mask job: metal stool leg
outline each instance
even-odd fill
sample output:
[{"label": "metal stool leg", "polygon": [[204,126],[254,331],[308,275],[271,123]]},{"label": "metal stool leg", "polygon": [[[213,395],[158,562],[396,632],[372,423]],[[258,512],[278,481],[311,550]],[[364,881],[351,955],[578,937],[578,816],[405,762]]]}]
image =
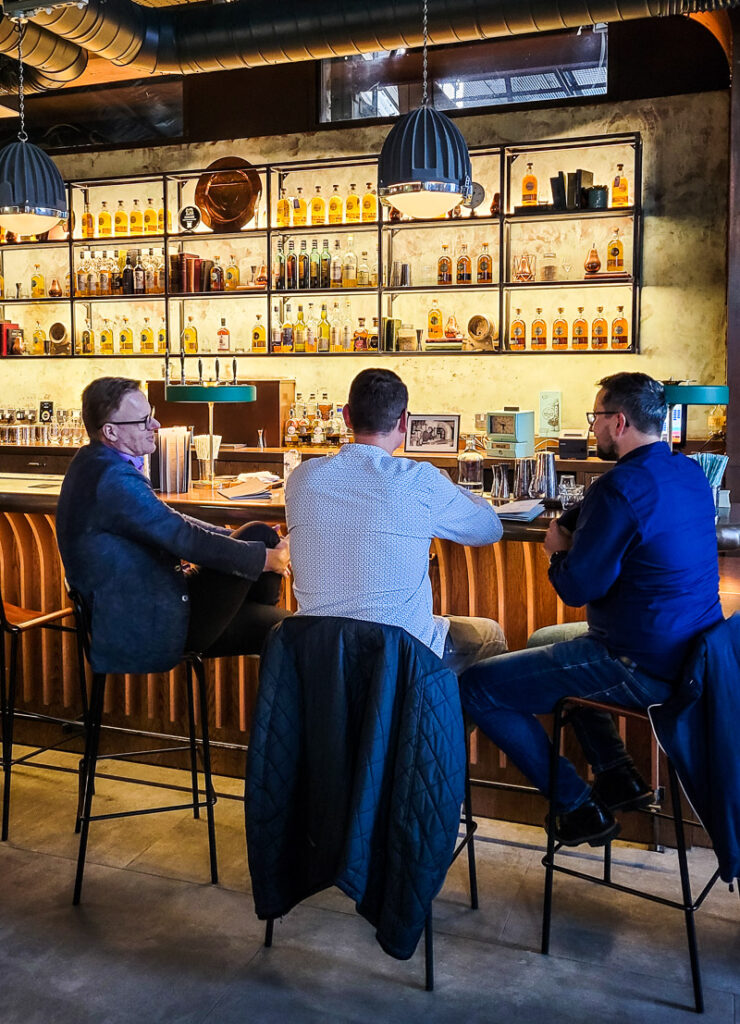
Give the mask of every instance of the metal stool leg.
[{"label": "metal stool leg", "polygon": [[96,673],[93,677],[84,760],[84,795],[83,806],[80,822],[80,841],[73,899],[73,905],[78,905],[80,900],[85,862],[95,776],[99,745],[106,676]]},{"label": "metal stool leg", "polygon": [[549,951],[551,920],[554,865],[554,856],[556,843],[555,836],[555,811],[557,787],[559,768],[559,755],[565,705],[562,701],[555,706],[554,713],[550,775],[547,848],[545,864],[545,882],[543,910],[541,952],[546,955]]},{"label": "metal stool leg", "polygon": [[272,945],[273,938],[274,920],[273,918],[269,918],[266,923],[264,946],[269,949]]},{"label": "metal stool leg", "polygon": [[475,824],[472,813],[472,799],[469,768],[467,757],[466,759],[464,811],[464,817],[467,841],[467,850],[471,909],[478,909],[477,873],[474,842]]},{"label": "metal stool leg", "polygon": [[432,909],[431,906],[425,924],[425,987],[426,991],[433,991],[434,987],[434,961],[433,938],[433,920]]},{"label": "metal stool leg", "polygon": [[[3,799],[1,840],[6,841],[8,836],[11,784],[15,694],[17,674],[18,648],[19,639],[17,633],[11,633],[10,646],[10,655],[7,680],[7,691],[5,695],[2,736],[4,780],[3,785]],[[3,637],[0,642],[5,642]]]},{"label": "metal stool leg", "polygon": [[218,882],[218,875],[213,804],[215,803],[215,795],[212,784],[209,737],[207,695],[204,665],[200,658],[193,658],[193,667],[198,681],[202,739],[202,750],[206,797],[206,806],[211,876],[211,880],[214,885]]},{"label": "metal stool leg", "polygon": [[677,852],[682,890],[686,928],[696,1012],[703,1013],[704,1006],[701,975],[695,929],[694,911],[686,851],[685,835],[682,814],[680,789],[674,766],[669,758],[668,763],[669,780],[675,828]]},{"label": "metal stool leg", "polygon": [[186,684],[187,694],[190,750],[191,782],[193,798],[193,817],[197,819],[200,817],[198,783],[197,752],[194,707],[192,659],[188,658],[186,662]]}]

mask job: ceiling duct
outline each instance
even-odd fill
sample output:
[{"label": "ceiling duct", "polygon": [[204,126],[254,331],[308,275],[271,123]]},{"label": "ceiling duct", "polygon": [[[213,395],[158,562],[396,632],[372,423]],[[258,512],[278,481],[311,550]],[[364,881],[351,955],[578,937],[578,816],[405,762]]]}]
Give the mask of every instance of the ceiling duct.
[{"label": "ceiling duct", "polygon": [[[75,44],[63,39],[42,27],[26,22],[23,28],[23,51],[24,63],[27,67],[25,72],[27,91],[58,88],[66,83],[76,80],[84,71],[87,65],[88,53]],[[15,56],[18,50],[18,37],[15,25],[5,17],[0,22],[0,53]]]},{"label": "ceiling duct", "polygon": [[[370,5],[360,0],[283,0],[279,5],[246,0],[211,6],[159,8],[143,7],[130,0],[90,0],[86,9],[70,8],[37,14],[32,21],[65,40],[120,65],[140,68],[142,72],[185,74],[252,67],[417,46],[422,43],[418,0],[404,0]],[[429,0],[429,36],[434,45],[498,38],[522,34],[562,30],[597,23],[715,11],[740,6],[740,0],[455,0]]]}]

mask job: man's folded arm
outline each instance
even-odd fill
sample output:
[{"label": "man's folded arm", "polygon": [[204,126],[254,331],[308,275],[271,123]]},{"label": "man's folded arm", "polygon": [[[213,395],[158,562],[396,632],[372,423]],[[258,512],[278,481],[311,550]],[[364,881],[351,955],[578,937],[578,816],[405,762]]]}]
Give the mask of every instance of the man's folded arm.
[{"label": "man's folded arm", "polygon": [[433,536],[472,546],[482,546],[497,542],[503,536],[503,528],[498,516],[490,504],[480,496],[469,493],[456,485],[446,476],[429,466],[431,528]]}]

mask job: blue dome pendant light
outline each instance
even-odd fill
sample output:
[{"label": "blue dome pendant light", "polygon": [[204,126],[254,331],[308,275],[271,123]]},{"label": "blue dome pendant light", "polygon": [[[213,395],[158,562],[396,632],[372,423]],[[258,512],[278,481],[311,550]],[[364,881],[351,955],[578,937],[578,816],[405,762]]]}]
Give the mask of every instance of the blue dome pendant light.
[{"label": "blue dome pendant light", "polygon": [[44,151],[29,142],[25,129],[24,88],[22,53],[23,30],[19,21],[15,23],[18,34],[20,130],[18,134],[18,142],[10,143],[0,153],[0,223],[6,230],[25,236],[41,234],[48,231],[68,216],[68,206],[65,187],[60,172]]},{"label": "blue dome pendant light", "polygon": [[449,118],[429,105],[427,76],[427,0],[423,0],[423,86],[421,107],[401,117],[386,137],[379,159],[379,195],[384,205],[393,206],[403,214],[416,219],[440,217],[459,204],[470,200],[472,193],[472,170],[467,146],[460,131]]}]

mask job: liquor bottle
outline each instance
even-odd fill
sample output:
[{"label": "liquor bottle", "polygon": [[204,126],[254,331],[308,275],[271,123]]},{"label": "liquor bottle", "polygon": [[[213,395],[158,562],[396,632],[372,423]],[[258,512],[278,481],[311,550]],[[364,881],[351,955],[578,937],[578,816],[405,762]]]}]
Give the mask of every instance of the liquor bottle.
[{"label": "liquor bottle", "polygon": [[[1,272],[0,274],[0,298],[4,298],[4,278]],[[67,276],[69,277],[69,273]]]},{"label": "liquor bottle", "polygon": [[[164,206],[163,205],[158,209],[157,216],[157,230],[159,234],[164,234],[165,214]],[[167,214],[167,232],[170,233],[172,229],[171,211],[168,207]]]},{"label": "liquor bottle", "polygon": [[309,399],[304,408],[304,415],[305,425],[301,423],[300,431],[306,438],[310,444],[310,442],[318,415],[317,403],[315,393],[310,393]]},{"label": "liquor bottle", "polygon": [[522,351],[526,350],[526,324],[521,315],[521,308],[515,308],[515,319],[511,321],[509,332],[509,351]]},{"label": "liquor bottle", "polygon": [[39,264],[34,264],[34,272],[31,277],[31,298],[42,298],[46,296],[45,279]]},{"label": "liquor bottle", "polygon": [[225,273],[224,288],[227,291],[236,291],[239,285],[240,277],[238,265],[235,257],[233,254],[229,257],[230,261]]},{"label": "liquor bottle", "polygon": [[624,315],[624,306],[617,306],[617,317],[613,320],[611,330],[611,349],[620,351],[630,349],[630,344],[628,323]]},{"label": "liquor bottle", "polygon": [[272,314],[270,330],[270,344],[269,349],[270,353],[276,353],[282,351],[282,326],[279,311],[279,306],[274,303]]},{"label": "liquor bottle", "polygon": [[318,248],[318,243],[316,239],[312,239],[312,248],[309,255],[309,287],[312,289],[320,287],[321,269],[321,257]]},{"label": "liquor bottle", "polygon": [[144,325],[141,330],[140,339],[140,352],[143,354],[154,354],[155,349],[154,336],[154,332],[149,323],[149,317],[144,317]]},{"label": "liquor bottle", "polygon": [[444,337],[447,339],[457,339],[461,338],[461,333],[456,318],[453,314],[448,317],[444,330]]},{"label": "liquor bottle", "polygon": [[613,180],[611,194],[611,206],[615,208],[625,207],[629,206],[629,183],[627,178],[624,174],[624,165],[619,163]]},{"label": "liquor bottle", "polygon": [[289,227],[291,222],[291,204],[288,198],[286,189],[282,188],[280,194],[280,198],[277,203],[277,227]]},{"label": "liquor bottle", "polygon": [[286,421],[284,435],[284,447],[296,447],[298,444],[298,419],[295,402],[290,407],[289,415]]},{"label": "liquor bottle", "polygon": [[181,342],[181,350],[188,354],[193,354],[197,353],[199,349],[197,328],[193,324],[193,317],[189,316],[187,325],[183,330]]},{"label": "liquor bottle", "polygon": [[94,218],[90,210],[89,199],[89,194],[87,190],[84,190],[84,209],[81,221],[81,237],[84,239],[93,238],[95,234]]},{"label": "liquor bottle", "polygon": [[591,326],[591,346],[592,350],[604,350],[608,348],[607,327],[607,322],[603,315],[603,307],[598,305],[597,310],[598,316],[593,319]]},{"label": "liquor bottle", "polygon": [[584,307],[578,307],[578,316],[574,319],[572,327],[572,350],[577,351],[587,350],[589,345],[589,336],[588,323],[585,317],[583,317]]},{"label": "liquor bottle", "polygon": [[377,220],[377,197],[370,181],[366,185],[366,192],[363,197],[362,202],[362,222],[373,222]]},{"label": "liquor bottle", "polygon": [[338,302],[333,304],[332,316],[330,322],[330,352],[337,352],[342,350],[342,338],[340,312]]},{"label": "liquor bottle", "polygon": [[98,282],[97,291],[99,295],[104,296],[112,294],[112,287],[113,267],[107,251],[104,251],[98,267]]},{"label": "liquor bottle", "polygon": [[302,196],[302,187],[297,187],[297,196],[293,198],[292,209],[292,216],[293,226],[305,226],[307,223],[307,205],[305,200]]},{"label": "liquor bottle", "polygon": [[80,263],[77,268],[75,276],[75,296],[87,296],[87,270],[90,259],[90,252],[83,251]]},{"label": "liquor bottle", "polygon": [[314,304],[309,302],[306,317],[306,342],[305,351],[308,353],[316,353],[318,350],[318,323],[314,313]]},{"label": "liquor bottle", "polygon": [[275,291],[280,291],[285,290],[286,284],[286,263],[282,239],[278,239],[276,257],[273,263],[273,287]]},{"label": "liquor bottle", "polygon": [[328,239],[323,239],[323,246],[320,257],[319,287],[323,289],[330,289],[331,277],[331,252],[330,254]]},{"label": "liquor bottle", "polygon": [[123,325],[119,332],[119,343],[118,350],[120,355],[128,355],[134,353],[134,340],[133,331],[129,325],[128,318],[123,316]]},{"label": "liquor bottle", "polygon": [[137,250],[136,263],[133,270],[133,288],[134,294],[140,295],[145,293],[146,279],[145,270],[141,258],[141,251]]},{"label": "liquor bottle", "polygon": [[591,248],[584,264],[584,268],[587,275],[595,275],[601,270],[601,261],[596,247],[596,243],[594,242]]},{"label": "liquor bottle", "polygon": [[295,290],[298,286],[298,258],[296,254],[293,239],[288,242],[288,254],[285,261],[285,285],[287,290]]},{"label": "liquor bottle", "polygon": [[330,420],[332,411],[332,404],[329,399],[328,392],[324,389],[321,394],[321,398],[318,403],[318,412],[321,418],[325,423]]},{"label": "liquor bottle", "polygon": [[607,272],[622,272],[624,269],[624,248],[623,243],[619,236],[619,228],[616,228],[613,236],[608,243],[607,252]]},{"label": "liquor bottle", "polygon": [[526,172],[522,181],[522,205],[527,206],[537,205],[538,199],[538,184],[537,179],[533,172],[533,165],[530,161],[526,166]]},{"label": "liquor bottle", "polygon": [[57,279],[53,278],[50,286],[48,290],[48,296],[51,298],[60,298],[63,294],[62,289]]},{"label": "liquor bottle", "polygon": [[378,264],[376,259],[373,259],[370,265],[370,288],[377,288],[378,284]]},{"label": "liquor bottle", "polygon": [[156,234],[158,226],[158,215],[155,207],[153,198],[147,198],[148,205],[145,209],[143,217],[144,234]]},{"label": "liquor bottle", "polygon": [[220,257],[216,255],[212,266],[209,275],[210,291],[215,292],[220,292],[224,290],[224,274],[220,262]]},{"label": "liquor bottle", "polygon": [[488,242],[482,243],[482,250],[477,259],[477,270],[476,279],[478,284],[491,284],[493,279],[492,272],[493,267],[492,262],[492,258],[488,250]]},{"label": "liquor bottle", "polygon": [[217,350],[220,352],[228,352],[231,348],[231,344],[230,333],[226,325],[226,320],[223,316],[220,321],[221,325],[217,332]]},{"label": "liquor bottle", "polygon": [[146,257],[142,259],[145,272],[145,290],[146,294],[156,294],[160,291],[159,284],[159,272],[158,262],[155,256],[154,249],[150,248]]},{"label": "liquor bottle", "polygon": [[129,231],[132,236],[139,236],[144,233],[143,226],[143,215],[139,205],[139,199],[133,199],[133,207],[129,216]]},{"label": "liquor bottle", "polygon": [[102,201],[101,206],[102,208],[98,215],[98,237],[110,237],[112,233],[112,225],[111,216],[107,209],[107,201]]},{"label": "liquor bottle", "polygon": [[100,333],[100,354],[106,355],[110,355],[114,354],[114,332],[110,325],[110,319],[104,319],[104,325]]},{"label": "liquor bottle", "polygon": [[330,288],[342,288],[342,258],[340,242],[337,238],[334,243],[334,253],[331,260],[330,269]]},{"label": "liquor bottle", "polygon": [[304,444],[308,444],[310,440],[310,427],[306,403],[303,402],[301,393],[296,393],[296,400],[297,426],[297,442],[299,445]]},{"label": "liquor bottle", "polygon": [[94,296],[98,294],[99,282],[99,269],[101,262],[101,255],[98,251],[93,254],[89,254],[91,257],[88,262],[87,267],[87,274],[85,286],[87,296]]},{"label": "liquor bottle", "polygon": [[342,288],[357,288],[357,270],[358,264],[357,257],[353,250],[353,236],[349,235],[347,241],[347,248],[343,256],[342,263]]},{"label": "liquor bottle", "polygon": [[357,270],[357,287],[370,287],[370,270],[367,257],[368,255],[366,251],[362,251]]},{"label": "liquor bottle", "polygon": [[467,251],[467,245],[462,243],[460,253],[456,262],[456,284],[461,285],[472,283],[472,272],[471,261]]},{"label": "liquor bottle", "polygon": [[333,192],[329,200],[328,207],[328,224],[341,224],[343,221],[343,215],[344,209],[342,200],[339,194],[339,187],[336,183],[333,187]]},{"label": "liquor bottle", "polygon": [[293,325],[291,317],[291,306],[289,302],[285,305],[285,313],[282,325],[281,338],[281,351],[284,353],[293,352],[294,348],[294,338]]},{"label": "liquor bottle", "polygon": [[264,263],[259,265],[255,280],[255,284],[257,288],[267,288],[267,265]]},{"label": "liquor bottle", "polygon": [[379,327],[378,316],[372,317],[373,323],[368,335],[368,351],[378,352],[379,348]]},{"label": "liquor bottle", "polygon": [[358,320],[358,326],[353,335],[353,339],[352,349],[355,351],[367,351],[368,347],[368,332],[365,326],[365,318],[360,317]]},{"label": "liquor bottle", "polygon": [[114,251],[112,284],[111,285],[113,294],[124,294],[123,287],[123,273],[125,266],[127,254],[123,249]]},{"label": "liquor bottle", "polygon": [[324,225],[326,222],[326,203],[321,194],[321,185],[315,186],[315,195],[311,200],[310,209],[311,225]]},{"label": "liquor bottle", "polygon": [[257,314],[255,322],[252,328],[252,352],[263,353],[267,352],[267,339],[265,326],[262,322],[261,314]]},{"label": "liquor bottle", "polygon": [[320,353],[327,353],[331,350],[332,332],[332,325],[329,321],[327,315],[327,308],[326,304],[322,304],[320,318],[317,329],[317,351]]},{"label": "liquor bottle", "polygon": [[129,234],[129,219],[125,209],[123,200],[119,200],[117,209],[114,215],[114,232],[116,236],[124,236]]},{"label": "liquor bottle", "polygon": [[[41,355],[45,354],[45,333],[38,320],[32,335],[31,346],[31,355]],[[89,355],[95,350],[91,349]],[[85,351],[83,343],[83,352]],[[84,339],[84,332],[83,333],[83,341]]]},{"label": "liquor bottle", "polygon": [[354,321],[352,316],[352,312],[350,300],[348,298],[345,303],[345,308],[342,322],[341,341],[341,346],[343,351],[351,351],[353,347]]},{"label": "liquor bottle", "polygon": [[345,205],[345,223],[356,223],[361,221],[361,203],[360,198],[356,192],[356,184],[350,183],[350,191],[346,198]]},{"label": "liquor bottle", "polygon": [[553,350],[560,351],[568,349],[568,321],[563,317],[564,307],[558,307],[558,315],[553,322],[552,345]]},{"label": "liquor bottle", "polygon": [[306,240],[302,238],[301,243],[301,249],[299,254],[297,263],[298,267],[298,288],[301,290],[307,290],[310,285],[310,263]]},{"label": "liquor bottle", "polygon": [[546,350],[548,346],[547,330],[547,326],[546,322],[542,316],[542,310],[539,306],[536,310],[537,316],[533,321],[531,327],[531,340],[530,344],[533,351],[539,351]]},{"label": "liquor bottle", "polygon": [[167,330],[165,317],[162,315],[160,326],[157,332],[157,351],[162,354],[166,353],[168,348],[167,343]]},{"label": "liquor bottle", "polygon": [[304,317],[303,306],[299,304],[297,317],[293,327],[293,351],[297,353],[305,353],[306,349],[306,325]]},{"label": "liquor bottle", "polygon": [[452,285],[452,260],[449,254],[449,246],[446,244],[442,244],[442,253],[438,259],[437,268],[437,285]]},{"label": "liquor bottle", "polygon": [[428,312],[428,328],[427,335],[429,340],[441,340],[443,337],[443,322],[441,310],[435,301]]}]

